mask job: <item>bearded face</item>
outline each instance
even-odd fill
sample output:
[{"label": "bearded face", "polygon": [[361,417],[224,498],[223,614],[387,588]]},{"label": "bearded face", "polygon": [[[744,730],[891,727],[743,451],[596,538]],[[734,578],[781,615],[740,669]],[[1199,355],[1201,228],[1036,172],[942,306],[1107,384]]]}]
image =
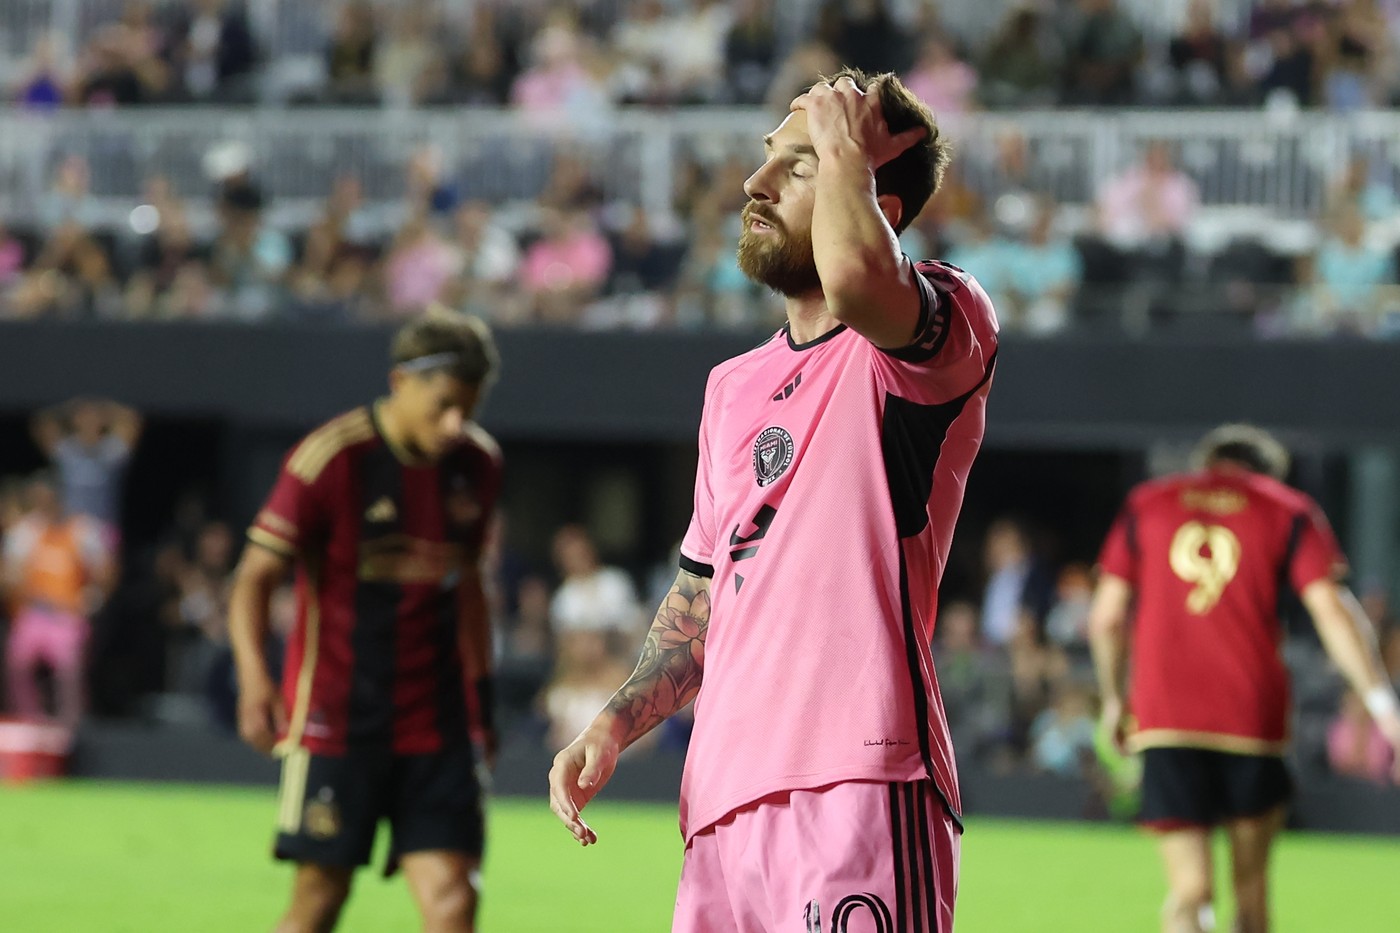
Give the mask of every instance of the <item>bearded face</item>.
[{"label": "bearded face", "polygon": [[742,272],[751,280],[790,298],[818,290],[821,286],[815,263],[810,228],[799,231],[791,229],[780,220],[771,205],[751,200],[742,211],[743,228],[737,251],[738,264]]}]

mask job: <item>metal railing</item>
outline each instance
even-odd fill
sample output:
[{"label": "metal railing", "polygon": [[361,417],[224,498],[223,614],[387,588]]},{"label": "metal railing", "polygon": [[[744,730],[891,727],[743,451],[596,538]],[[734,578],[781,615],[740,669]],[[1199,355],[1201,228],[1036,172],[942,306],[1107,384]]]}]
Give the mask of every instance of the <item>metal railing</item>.
[{"label": "metal railing", "polygon": [[[690,160],[710,163],[735,155],[748,163],[760,157],[759,137],[775,120],[762,110],[697,110],[662,114],[626,110],[587,119],[534,118],[512,111],[273,110],[166,109],[101,112],[65,111],[48,117],[13,111],[0,114],[0,211],[7,218],[35,218],[58,162],[71,154],[85,158],[91,170],[91,192],[104,214],[121,218],[138,202],[148,178],[166,176],[182,196],[198,200],[213,190],[201,163],[213,147],[233,141],[247,146],[254,170],[276,208],[290,217],[316,208],[340,173],[357,174],[370,201],[390,204],[403,195],[406,160],[418,148],[432,145],[440,154],[447,176],[462,196],[500,203],[531,201],[543,189],[561,152],[586,162],[607,199],[630,201],[662,213],[673,207],[681,165]],[[1302,219],[1319,215],[1329,187],[1354,153],[1369,157],[1373,182],[1396,190],[1400,183],[1400,113],[1374,113],[1345,117],[1307,113],[1285,121],[1257,112],[1042,112],[972,115],[947,128],[955,146],[955,165],[965,184],[982,195],[994,195],[1005,183],[998,158],[1009,136],[1023,139],[1028,158],[1027,186],[1069,205],[1088,205],[1102,181],[1130,164],[1148,139],[1178,143],[1179,164],[1199,185],[1205,207],[1246,208],[1265,218]]]}]

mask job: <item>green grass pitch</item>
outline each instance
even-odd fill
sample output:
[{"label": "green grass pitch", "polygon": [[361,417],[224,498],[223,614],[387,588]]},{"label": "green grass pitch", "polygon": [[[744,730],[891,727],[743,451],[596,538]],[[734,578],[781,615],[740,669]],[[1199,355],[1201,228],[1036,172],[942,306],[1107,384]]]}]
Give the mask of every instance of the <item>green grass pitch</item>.
[{"label": "green grass pitch", "polygon": [[[288,890],[289,870],[270,861],[268,852],[275,802],[272,791],[206,787],[71,782],[0,789],[0,928],[15,933],[242,933],[270,929]],[[682,851],[672,807],[596,803],[589,814],[601,844],[585,851],[572,843],[542,800],[498,799],[492,803],[482,928],[487,933],[626,933],[667,930]],[[964,840],[957,929],[962,933],[1155,931],[1161,892],[1156,854],[1149,839],[1130,828],[1018,822],[980,818],[971,821]],[[1400,841],[1293,834],[1284,837],[1276,858],[1274,904],[1279,933],[1377,933],[1400,928]],[[362,872],[340,928],[351,933],[417,929],[405,886]],[[1220,929],[1228,930],[1229,906],[1225,905]],[[1217,864],[1221,885],[1226,883],[1225,865]]]}]

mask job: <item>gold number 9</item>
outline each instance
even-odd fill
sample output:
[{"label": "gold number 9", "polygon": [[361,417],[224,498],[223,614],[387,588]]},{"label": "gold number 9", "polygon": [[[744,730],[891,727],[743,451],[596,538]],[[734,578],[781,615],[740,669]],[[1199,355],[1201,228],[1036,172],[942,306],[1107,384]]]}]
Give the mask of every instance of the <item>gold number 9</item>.
[{"label": "gold number 9", "polygon": [[1188,611],[1196,615],[1202,615],[1210,611],[1219,601],[1225,588],[1238,572],[1242,545],[1236,535],[1227,528],[1217,525],[1205,525],[1196,521],[1190,521],[1181,526],[1172,540],[1170,551],[1170,564],[1176,575],[1184,581],[1196,585],[1188,596],[1186,603]]}]

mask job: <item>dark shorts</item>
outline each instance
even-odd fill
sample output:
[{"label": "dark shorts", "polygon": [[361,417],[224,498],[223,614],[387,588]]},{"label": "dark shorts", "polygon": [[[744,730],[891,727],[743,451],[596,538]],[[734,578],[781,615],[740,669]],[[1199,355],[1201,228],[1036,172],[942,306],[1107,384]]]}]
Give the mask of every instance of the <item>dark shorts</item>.
[{"label": "dark shorts", "polygon": [[1186,747],[1148,748],[1144,753],[1141,810],[1137,821],[1150,828],[1163,831],[1197,827],[1210,827],[1236,819],[1260,816],[1287,802],[1292,794],[1292,781],[1282,758],[1275,756],[1238,754]]},{"label": "dark shorts", "polygon": [[283,759],[275,856],[280,859],[350,868],[369,864],[379,821],[388,820],[393,834],[386,872],[393,872],[401,855],[428,850],[449,850],[480,858],[483,851],[484,823],[481,794],[471,745],[461,744],[427,755],[393,755],[381,751],[354,751],[338,756],[312,754],[298,749]]}]

